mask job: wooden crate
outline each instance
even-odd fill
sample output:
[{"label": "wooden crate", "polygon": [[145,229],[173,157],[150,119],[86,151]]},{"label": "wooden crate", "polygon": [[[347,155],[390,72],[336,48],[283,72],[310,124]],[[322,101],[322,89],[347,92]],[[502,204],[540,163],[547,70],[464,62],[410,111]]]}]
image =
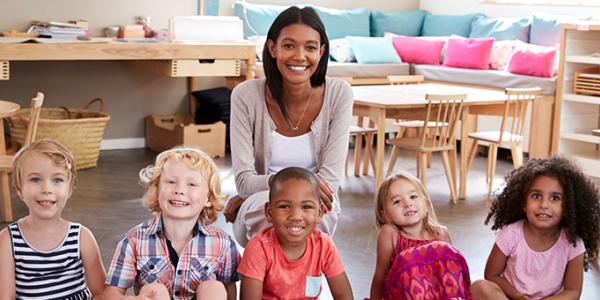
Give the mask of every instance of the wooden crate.
[{"label": "wooden crate", "polygon": [[154,151],[159,152],[169,149],[177,145],[195,146],[201,149],[213,157],[225,157],[226,129],[226,125],[220,121],[214,124],[198,125],[194,124],[194,118],[190,115],[152,115],[145,118],[145,143],[148,148]]},{"label": "wooden crate", "polygon": [[584,69],[575,72],[574,81],[574,87],[573,89],[576,94],[595,95],[600,95],[600,67],[596,67],[594,68]]}]

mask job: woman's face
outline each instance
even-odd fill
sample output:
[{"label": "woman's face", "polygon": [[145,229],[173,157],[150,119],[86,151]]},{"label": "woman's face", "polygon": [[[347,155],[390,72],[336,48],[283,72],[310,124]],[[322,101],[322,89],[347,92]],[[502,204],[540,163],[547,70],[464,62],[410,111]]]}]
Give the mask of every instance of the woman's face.
[{"label": "woman's face", "polygon": [[325,48],[320,42],[320,34],[308,25],[298,23],[287,26],[281,30],[277,41],[268,40],[267,43],[270,55],[276,60],[276,64],[282,75],[284,81],[297,84],[307,82],[316,70]]}]

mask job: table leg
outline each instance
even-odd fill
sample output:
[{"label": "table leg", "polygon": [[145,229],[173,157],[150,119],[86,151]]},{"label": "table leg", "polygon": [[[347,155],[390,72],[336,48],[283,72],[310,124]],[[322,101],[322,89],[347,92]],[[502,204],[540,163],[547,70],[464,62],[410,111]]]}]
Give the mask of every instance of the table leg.
[{"label": "table leg", "polygon": [[463,108],[461,120],[461,134],[460,167],[460,182],[459,199],[465,199],[466,197],[467,178],[468,152],[473,141],[468,138],[468,133],[472,132],[476,130],[476,117],[469,114],[469,110],[468,106],[464,106]]},{"label": "table leg", "polygon": [[378,108],[376,112],[376,117],[375,121],[377,128],[377,138],[375,170],[375,185],[376,191],[383,181],[384,177],[384,161],[385,139],[385,127],[386,111],[382,108]]}]

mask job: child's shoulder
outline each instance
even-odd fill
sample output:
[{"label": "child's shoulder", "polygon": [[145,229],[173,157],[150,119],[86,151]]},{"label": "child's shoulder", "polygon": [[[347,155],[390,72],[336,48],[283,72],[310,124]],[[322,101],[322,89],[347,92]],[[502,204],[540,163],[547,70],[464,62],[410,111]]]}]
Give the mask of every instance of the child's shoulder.
[{"label": "child's shoulder", "polygon": [[217,227],[205,225],[201,225],[206,235],[215,238],[222,240],[228,243],[235,243],[232,237],[222,229]]}]

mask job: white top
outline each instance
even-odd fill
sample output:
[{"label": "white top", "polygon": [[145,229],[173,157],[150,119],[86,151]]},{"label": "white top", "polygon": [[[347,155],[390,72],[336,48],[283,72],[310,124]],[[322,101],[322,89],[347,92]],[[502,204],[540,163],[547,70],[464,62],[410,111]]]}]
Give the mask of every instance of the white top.
[{"label": "white top", "polygon": [[268,168],[268,174],[273,174],[286,167],[301,167],[309,170],[313,172],[316,170],[316,161],[314,141],[314,136],[311,130],[303,135],[292,137],[284,136],[276,131],[272,131],[271,136],[271,159]]}]

